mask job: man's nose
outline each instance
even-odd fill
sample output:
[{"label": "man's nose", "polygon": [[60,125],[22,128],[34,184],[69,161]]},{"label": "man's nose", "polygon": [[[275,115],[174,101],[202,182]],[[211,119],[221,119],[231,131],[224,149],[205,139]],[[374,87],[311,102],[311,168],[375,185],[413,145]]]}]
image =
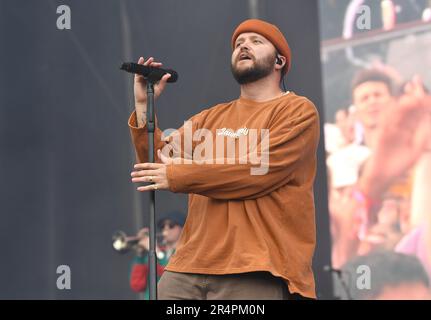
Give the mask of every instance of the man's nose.
[{"label": "man's nose", "polygon": [[247,41],[243,41],[243,42],[239,44],[239,46],[240,52],[244,50],[249,50],[249,42]]}]

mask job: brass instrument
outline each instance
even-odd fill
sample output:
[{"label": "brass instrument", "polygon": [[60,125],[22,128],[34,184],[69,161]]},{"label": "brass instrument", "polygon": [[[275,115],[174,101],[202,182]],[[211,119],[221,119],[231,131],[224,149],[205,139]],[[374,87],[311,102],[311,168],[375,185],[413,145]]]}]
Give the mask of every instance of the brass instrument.
[{"label": "brass instrument", "polygon": [[[119,253],[123,254],[128,252],[131,250],[135,250],[135,252],[138,248],[138,244],[142,237],[134,236],[127,236],[125,232],[121,231],[115,231],[112,237],[112,243],[113,249]],[[157,259],[163,259],[165,255],[165,253],[161,251],[157,246],[156,249]],[[162,233],[158,233],[157,232],[156,237],[162,237]]]}]

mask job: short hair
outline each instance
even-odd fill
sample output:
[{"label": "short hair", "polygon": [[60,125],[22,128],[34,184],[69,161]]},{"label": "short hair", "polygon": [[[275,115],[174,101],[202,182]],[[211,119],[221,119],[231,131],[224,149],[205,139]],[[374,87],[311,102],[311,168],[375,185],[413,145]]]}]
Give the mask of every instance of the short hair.
[{"label": "short hair", "polygon": [[367,82],[380,82],[385,84],[388,88],[391,95],[395,94],[394,93],[394,89],[393,87],[394,85],[392,80],[391,77],[384,72],[380,70],[374,69],[364,69],[360,71],[354,76],[351,86],[351,91],[353,92],[360,85]]},{"label": "short hair", "polygon": [[[408,283],[415,284],[420,283],[429,288],[429,278],[421,262],[414,256],[386,250],[377,250],[367,255],[359,256],[346,263],[342,270],[350,276],[348,280],[350,289],[350,293],[353,299],[374,299],[388,286],[395,286]],[[357,268],[362,265],[369,266],[371,274],[371,289],[367,289],[361,290],[356,287],[356,274]]]}]

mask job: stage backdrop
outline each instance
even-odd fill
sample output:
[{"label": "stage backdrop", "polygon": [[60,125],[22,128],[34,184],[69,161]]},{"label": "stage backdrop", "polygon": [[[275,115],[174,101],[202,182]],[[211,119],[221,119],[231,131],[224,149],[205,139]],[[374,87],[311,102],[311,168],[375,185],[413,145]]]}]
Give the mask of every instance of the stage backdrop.
[{"label": "stage backdrop", "polygon": [[[0,105],[0,171],[0,241],[2,245],[0,272],[0,298],[75,299],[132,299],[138,297],[130,289],[128,283],[131,254],[120,255],[111,248],[111,234],[119,228],[133,235],[142,224],[147,224],[147,195],[138,194],[130,180],[130,172],[135,159],[126,122],[133,106],[132,76],[119,70],[120,63],[151,55],[179,72],[179,83],[170,85],[156,105],[160,127],[177,128],[192,115],[217,103],[234,99],[239,96],[239,88],[230,73],[230,37],[236,25],[248,17],[259,17],[277,24],[286,35],[293,49],[293,65],[287,81],[288,88],[313,100],[320,111],[323,120],[319,55],[319,39],[317,1],[283,0],[259,1],[236,1],[230,0],[208,1],[79,0],[69,1],[41,0],[0,1]],[[331,281],[321,268],[329,262],[329,239],[325,172],[322,139],[316,190],[318,244],[314,265],[320,298],[331,298]],[[157,213],[161,215],[171,209],[187,210],[186,196],[161,191],[157,195]],[[71,268],[71,290],[57,289],[57,267],[65,264]],[[71,11],[71,29],[59,30],[57,8],[67,4]]]}]

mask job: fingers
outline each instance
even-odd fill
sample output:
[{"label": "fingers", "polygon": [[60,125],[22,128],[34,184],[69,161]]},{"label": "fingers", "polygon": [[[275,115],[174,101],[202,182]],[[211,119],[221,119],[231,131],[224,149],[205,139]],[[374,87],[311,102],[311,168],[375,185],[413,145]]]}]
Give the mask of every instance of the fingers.
[{"label": "fingers", "polygon": [[132,178],[132,182],[137,183],[147,182],[150,183],[156,183],[161,181],[161,180],[158,176],[154,176],[148,175],[150,176],[134,177]]},{"label": "fingers", "polygon": [[148,232],[149,232],[149,230],[146,226],[145,228],[143,228],[138,232],[137,236],[141,238],[142,238],[146,237]]},{"label": "fingers", "polygon": [[156,163],[141,163],[134,166],[136,170],[131,172],[132,179],[132,182],[137,183],[141,182],[156,183],[160,182],[161,180],[160,175],[163,173],[158,169],[163,168],[164,164]]},{"label": "fingers", "polygon": [[421,77],[416,75],[404,86],[404,95],[400,97],[399,105],[404,113],[406,112],[412,115],[416,115],[418,116],[422,113],[427,112],[427,104],[428,96],[426,95],[424,86]]},{"label": "fingers", "polygon": [[134,165],[134,169],[138,169],[136,171],[143,169],[157,169],[162,167],[165,165],[158,163],[139,163]]},{"label": "fingers", "polygon": [[405,94],[416,95],[414,96],[421,97],[425,95],[425,94],[423,82],[420,76],[419,75],[415,75],[412,79],[412,80],[407,83],[404,88]]},{"label": "fingers", "polygon": [[151,56],[148,60],[143,63],[143,65],[148,66],[154,61],[154,58],[152,57]]},{"label": "fingers", "polygon": [[147,191],[154,190],[154,187],[151,185],[147,186],[139,187],[136,189],[139,191]]},{"label": "fingers", "polygon": [[404,93],[407,94],[411,94],[413,91],[413,85],[411,81],[410,81],[406,83],[404,87]]},{"label": "fingers", "polygon": [[133,171],[131,174],[131,176],[137,178],[137,177],[152,176],[156,176],[160,174],[160,171],[156,169],[157,170],[141,170]]},{"label": "fingers", "polygon": [[148,66],[154,67],[158,67],[162,66],[162,63],[160,62],[156,62],[153,57],[150,57],[148,60],[143,63],[143,65]]},{"label": "fingers", "polygon": [[[140,57],[137,63],[145,66],[156,67],[161,67],[163,63],[154,61],[154,57],[150,57],[149,59],[145,61],[144,57]],[[144,81],[144,77],[141,75],[135,74],[135,79],[139,80]]]},{"label": "fingers", "polygon": [[158,84],[158,88],[157,88],[159,92],[162,92],[164,89],[168,80],[171,76],[172,75],[168,73],[164,75],[161,79]]},{"label": "fingers", "polygon": [[166,186],[164,186],[156,184],[150,184],[152,185],[142,186],[137,188],[138,191],[148,191],[166,189]]},{"label": "fingers", "polygon": [[132,182],[137,183],[150,183],[149,185],[143,186],[139,186],[136,190],[140,191],[163,190],[168,188],[169,184],[166,180],[166,173],[165,169],[166,165],[159,163],[139,163],[134,166],[135,170],[131,172]]},{"label": "fingers", "polygon": [[424,87],[423,82],[420,76],[419,75],[415,75],[412,80],[412,81],[414,88],[414,94],[419,97],[423,97],[425,93],[424,91]]}]

